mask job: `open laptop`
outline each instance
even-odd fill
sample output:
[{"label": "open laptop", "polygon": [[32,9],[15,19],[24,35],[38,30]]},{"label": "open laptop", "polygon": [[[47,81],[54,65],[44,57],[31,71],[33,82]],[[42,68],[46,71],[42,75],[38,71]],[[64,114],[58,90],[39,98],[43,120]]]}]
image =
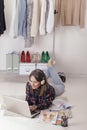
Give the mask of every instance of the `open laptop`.
[{"label": "open laptop", "polygon": [[5,109],[8,111],[10,111],[14,113],[19,114],[23,116],[32,118],[39,114],[40,112],[41,111],[36,111],[32,112],[30,111],[29,106],[27,102],[28,101],[24,101],[13,97],[5,96],[3,96],[3,100],[5,105]]}]

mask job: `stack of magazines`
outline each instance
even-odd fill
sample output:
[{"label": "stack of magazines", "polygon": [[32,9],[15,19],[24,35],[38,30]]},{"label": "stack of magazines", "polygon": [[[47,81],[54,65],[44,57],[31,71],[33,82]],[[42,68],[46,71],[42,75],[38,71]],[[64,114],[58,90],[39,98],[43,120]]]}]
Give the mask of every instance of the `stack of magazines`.
[{"label": "stack of magazines", "polygon": [[62,119],[62,117],[66,116],[64,117],[66,117],[66,121],[68,121],[68,119],[72,118],[72,113],[71,109],[72,107],[69,103],[59,99],[55,100],[53,101],[55,102],[53,102],[56,107],[48,109],[49,110],[42,110],[39,117],[39,121],[44,123],[48,123],[56,125],[61,125]]}]

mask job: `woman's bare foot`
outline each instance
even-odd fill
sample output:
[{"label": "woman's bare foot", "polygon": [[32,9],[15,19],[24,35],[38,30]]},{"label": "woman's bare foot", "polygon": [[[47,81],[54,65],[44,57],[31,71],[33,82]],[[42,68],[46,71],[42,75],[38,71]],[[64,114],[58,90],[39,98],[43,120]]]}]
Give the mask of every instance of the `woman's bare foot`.
[{"label": "woman's bare foot", "polygon": [[48,67],[51,66],[55,65],[56,61],[55,63],[55,60],[50,59],[47,64]]}]

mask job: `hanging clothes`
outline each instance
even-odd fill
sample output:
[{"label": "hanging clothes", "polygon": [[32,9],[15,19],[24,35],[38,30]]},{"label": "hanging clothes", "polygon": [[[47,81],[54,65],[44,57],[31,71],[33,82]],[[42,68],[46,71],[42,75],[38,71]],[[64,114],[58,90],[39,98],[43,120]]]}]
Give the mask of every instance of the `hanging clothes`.
[{"label": "hanging clothes", "polygon": [[61,19],[62,25],[72,25],[72,16],[73,18],[72,14],[73,10],[73,5],[72,7],[73,3],[72,5],[73,0],[61,0]]},{"label": "hanging clothes", "polygon": [[49,10],[49,0],[41,0],[41,10],[40,21],[39,34],[42,35],[46,35],[47,33],[46,26],[48,18]]},{"label": "hanging clothes", "polygon": [[84,19],[85,15],[85,0],[75,0],[77,1],[73,1],[73,8],[74,6],[73,13],[73,24],[76,25],[80,25],[80,27],[84,27],[84,21],[85,17]]},{"label": "hanging clothes", "polygon": [[32,18],[31,31],[31,35],[32,37],[36,37],[38,35],[40,22],[40,11],[41,13],[40,8],[40,0],[33,0],[33,13]]},{"label": "hanging clothes", "polygon": [[49,11],[50,5],[49,0],[46,0],[46,8],[45,21],[45,28],[47,34],[46,26],[48,18]]},{"label": "hanging clothes", "polygon": [[5,17],[4,10],[4,0],[0,0],[0,35],[3,34],[6,29]]},{"label": "hanging clothes", "polygon": [[53,31],[54,25],[54,12],[55,4],[55,0],[49,0],[49,12],[46,26],[47,33],[51,33]]},{"label": "hanging clothes", "polygon": [[45,21],[46,23],[46,18],[45,20],[46,16],[46,0],[41,0],[41,10],[40,23],[39,31],[40,35],[45,35],[46,33],[46,26],[45,28],[46,24]]},{"label": "hanging clothes", "polygon": [[56,12],[55,17],[55,26],[58,27],[56,26],[60,25],[60,21],[61,9],[61,0],[55,0],[55,8]]},{"label": "hanging clothes", "polygon": [[26,17],[27,21],[26,28],[27,28],[25,42],[25,47],[31,47],[34,43],[34,37],[31,37],[31,29],[32,17],[33,9],[33,5],[32,0],[27,0],[27,8]]},{"label": "hanging clothes", "polygon": [[12,38],[16,38],[20,35],[26,37],[26,17],[25,19],[26,15],[26,0],[14,0],[12,10],[12,16],[11,21],[9,34]]},{"label": "hanging clothes", "polygon": [[21,0],[14,0],[12,10],[12,15],[11,22],[10,26],[9,35],[10,36],[13,38],[17,38],[18,36],[18,12],[20,1]]},{"label": "hanging clothes", "polygon": [[27,32],[27,28],[26,24],[27,24],[26,12],[27,8],[26,10],[27,6],[27,1],[25,0],[20,0],[19,5],[19,7],[18,11],[19,9],[18,14],[18,35],[22,36],[26,39]]},{"label": "hanging clothes", "polygon": [[85,0],[61,0],[61,19],[62,25],[66,26],[67,25],[71,26],[74,25],[75,26],[80,25],[80,27],[84,27],[84,21],[85,7]]}]

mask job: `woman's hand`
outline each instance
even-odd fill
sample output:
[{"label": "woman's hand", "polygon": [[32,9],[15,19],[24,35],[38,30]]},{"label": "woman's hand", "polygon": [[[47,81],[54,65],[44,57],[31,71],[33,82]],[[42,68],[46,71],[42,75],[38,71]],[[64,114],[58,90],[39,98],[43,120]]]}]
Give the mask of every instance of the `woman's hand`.
[{"label": "woman's hand", "polygon": [[37,108],[37,106],[35,105],[30,105],[29,107],[31,111],[35,111]]}]

